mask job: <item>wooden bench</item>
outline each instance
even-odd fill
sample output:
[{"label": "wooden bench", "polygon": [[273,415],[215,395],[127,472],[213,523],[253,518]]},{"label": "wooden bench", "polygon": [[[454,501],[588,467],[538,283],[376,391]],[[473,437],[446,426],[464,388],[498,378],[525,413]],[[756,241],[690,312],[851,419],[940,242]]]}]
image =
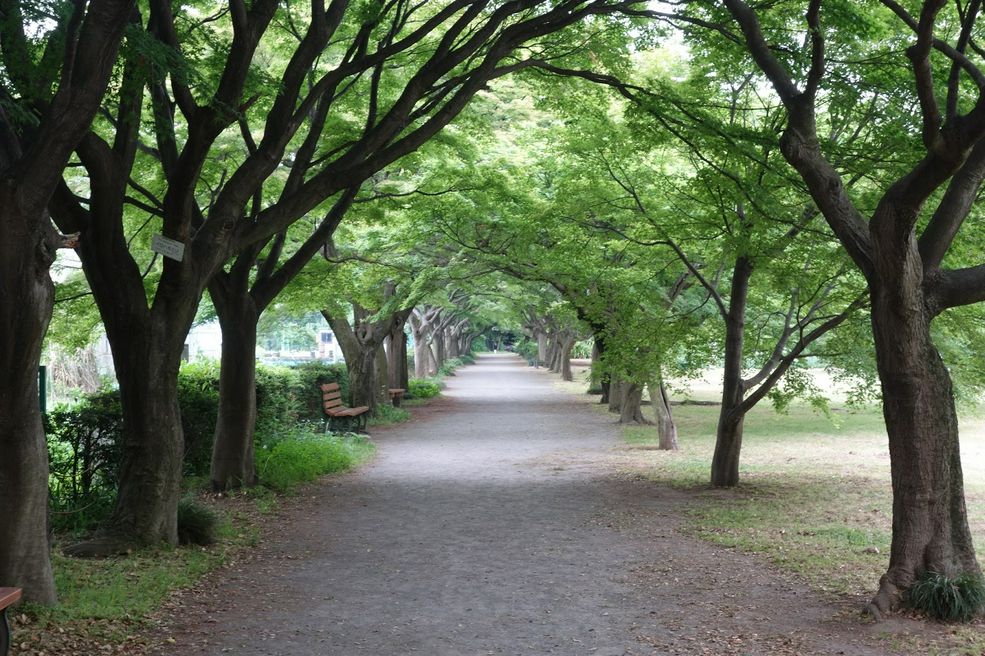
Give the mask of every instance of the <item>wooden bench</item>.
[{"label": "wooden bench", "polygon": [[402,388],[389,388],[388,391],[391,401],[392,405],[395,407],[400,407],[402,398],[406,391],[406,389]]},{"label": "wooden bench", "polygon": [[354,423],[356,431],[364,430],[369,406],[348,407],[343,404],[341,397],[341,391],[338,383],[327,383],[321,385],[323,401],[323,409],[326,416],[326,430],[334,430],[337,425],[343,424],[348,431]]},{"label": "wooden bench", "polygon": [[0,656],[7,656],[11,640],[10,628],[7,615],[7,608],[16,602],[21,598],[22,592],[21,588],[0,588]]}]

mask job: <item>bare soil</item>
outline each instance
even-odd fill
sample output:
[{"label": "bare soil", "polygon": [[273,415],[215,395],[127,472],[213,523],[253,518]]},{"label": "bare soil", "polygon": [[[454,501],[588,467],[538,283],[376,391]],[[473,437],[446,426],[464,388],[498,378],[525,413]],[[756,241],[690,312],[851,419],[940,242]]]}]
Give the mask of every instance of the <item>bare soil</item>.
[{"label": "bare soil", "polygon": [[161,618],[167,618],[151,640],[150,654],[449,656],[494,655],[731,655],[818,654],[881,655],[903,653],[908,634],[926,632],[926,625],[904,619],[872,624],[861,617],[857,601],[823,597],[756,558],[685,537],[677,531],[688,502],[686,495],[635,479],[618,471],[619,432],[611,417],[591,410],[587,398],[561,391],[546,373],[529,368],[515,355],[486,355],[451,379],[443,397],[406,425],[372,431],[380,451],[373,462],[356,473],[328,479],[312,487],[270,526],[265,540],[247,560],[210,575],[193,590],[176,593]]}]

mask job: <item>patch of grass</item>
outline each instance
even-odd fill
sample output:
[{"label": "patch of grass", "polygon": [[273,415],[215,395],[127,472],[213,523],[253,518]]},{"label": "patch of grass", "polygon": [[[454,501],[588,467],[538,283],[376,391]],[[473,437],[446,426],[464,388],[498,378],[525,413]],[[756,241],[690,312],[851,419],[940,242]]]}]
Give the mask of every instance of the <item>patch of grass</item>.
[{"label": "patch of grass", "polygon": [[985,610],[985,582],[980,575],[964,574],[952,578],[936,572],[924,572],[907,592],[907,601],[911,607],[936,619],[948,622],[967,622],[979,615]]},{"label": "patch of grass", "polygon": [[37,621],[57,623],[97,619],[122,619],[144,615],[155,609],[172,589],[190,586],[204,573],[224,563],[227,555],[227,548],[204,549],[190,546],[175,548],[162,547],[140,551],[126,556],[101,559],[70,559],[55,551],[52,557],[60,603],[55,607],[28,607]]},{"label": "patch of grass", "polygon": [[369,418],[367,424],[380,426],[383,425],[389,425],[406,422],[410,419],[410,412],[406,409],[395,407],[389,404],[382,404],[377,407],[377,415]]},{"label": "patch of grass", "polygon": [[354,434],[328,435],[301,430],[257,454],[260,484],[282,491],[292,490],[297,484],[310,481],[322,475],[349,469],[364,461],[372,454],[374,447],[364,436]]}]

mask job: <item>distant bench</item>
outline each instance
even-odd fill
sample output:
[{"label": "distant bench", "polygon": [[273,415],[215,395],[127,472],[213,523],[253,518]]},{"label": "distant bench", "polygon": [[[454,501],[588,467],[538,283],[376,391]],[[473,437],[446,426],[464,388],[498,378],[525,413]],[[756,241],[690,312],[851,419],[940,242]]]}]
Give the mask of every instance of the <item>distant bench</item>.
[{"label": "distant bench", "polygon": [[21,588],[0,588],[0,656],[7,656],[11,640],[10,628],[7,616],[7,608],[16,602],[21,598],[22,592]]},{"label": "distant bench", "polygon": [[402,388],[389,388],[388,391],[391,402],[394,407],[400,407],[402,398],[406,391],[406,389]]},{"label": "distant bench", "polygon": [[321,385],[323,400],[323,409],[326,416],[326,428],[333,431],[337,425],[342,424],[349,430],[354,425],[356,432],[365,428],[369,406],[348,407],[344,405],[341,399],[341,391],[338,383],[327,383]]}]

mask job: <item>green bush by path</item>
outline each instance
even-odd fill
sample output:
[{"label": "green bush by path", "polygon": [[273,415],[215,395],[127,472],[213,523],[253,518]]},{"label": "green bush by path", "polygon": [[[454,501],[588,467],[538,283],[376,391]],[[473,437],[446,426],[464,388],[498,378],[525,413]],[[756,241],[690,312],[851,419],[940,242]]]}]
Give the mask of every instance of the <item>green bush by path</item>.
[{"label": "green bush by path", "polygon": [[979,574],[964,574],[953,578],[934,572],[925,572],[911,587],[907,595],[907,600],[911,607],[927,614],[932,618],[948,622],[967,622],[982,614],[985,609],[985,581]]},{"label": "green bush by path", "polygon": [[441,390],[441,383],[434,379],[415,379],[409,379],[408,388],[405,394],[405,399],[425,399],[437,396]]},{"label": "green bush by path", "polygon": [[258,451],[257,458],[259,476],[261,484],[282,491],[291,489],[299,483],[308,482],[322,475],[349,469],[370,456],[375,447],[363,436],[354,434],[339,435],[315,433],[313,429],[298,428],[291,436]]}]

